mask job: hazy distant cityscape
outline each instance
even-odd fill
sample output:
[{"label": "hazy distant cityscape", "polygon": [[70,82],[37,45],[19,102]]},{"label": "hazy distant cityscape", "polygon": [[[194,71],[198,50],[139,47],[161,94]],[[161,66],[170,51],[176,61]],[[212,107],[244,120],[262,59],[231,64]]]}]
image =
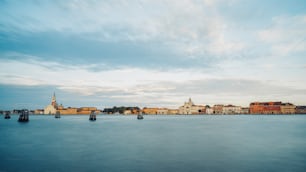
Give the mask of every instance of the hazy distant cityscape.
[{"label": "hazy distant cityscape", "polygon": [[[97,107],[69,107],[65,108],[62,104],[58,105],[55,93],[54,93],[51,100],[52,102],[43,109],[30,110],[31,114],[43,115],[41,114],[50,115],[54,115],[57,113],[64,115],[88,115],[92,113],[99,114],[101,113],[106,114],[113,114],[134,115],[138,114],[151,115],[205,115],[203,114],[211,115],[215,114],[218,115],[249,114],[306,114],[306,106],[297,106],[292,103],[288,102],[285,103],[280,101],[260,102],[251,102],[248,107],[244,107],[230,104],[226,105],[222,104],[217,104],[212,106],[206,105],[199,105],[194,103],[191,98],[186,102],[182,105],[175,109],[166,108],[162,107],[145,107],[141,108],[136,106],[135,107],[115,106],[111,108],[98,109]],[[19,113],[22,111],[15,109],[9,112],[13,113]],[[1,115],[2,114],[7,111],[0,110]]]}]

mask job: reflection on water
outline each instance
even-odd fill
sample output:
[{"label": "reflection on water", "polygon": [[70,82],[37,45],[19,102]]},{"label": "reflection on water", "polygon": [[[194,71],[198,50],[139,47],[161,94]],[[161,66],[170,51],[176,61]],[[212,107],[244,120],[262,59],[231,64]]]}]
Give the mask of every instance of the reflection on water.
[{"label": "reflection on water", "polygon": [[98,115],[96,122],[90,122],[87,116],[66,116],[62,115],[60,119],[56,119],[52,116],[30,116],[30,123],[22,124],[17,122],[18,116],[13,114],[11,120],[0,119],[0,171],[153,171],[255,171],[304,171],[306,167],[306,116],[298,115],[291,116],[287,115],[273,116],[257,115],[211,116],[144,116],[144,120],[137,120],[135,116],[114,116]]}]

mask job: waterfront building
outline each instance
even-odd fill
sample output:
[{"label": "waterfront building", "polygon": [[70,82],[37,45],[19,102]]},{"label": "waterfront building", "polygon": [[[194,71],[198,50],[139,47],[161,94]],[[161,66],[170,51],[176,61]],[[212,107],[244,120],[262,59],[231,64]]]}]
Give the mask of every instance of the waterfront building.
[{"label": "waterfront building", "polygon": [[142,111],[144,115],[145,114],[152,115],[156,115],[157,113],[158,108],[150,108],[144,107]]},{"label": "waterfront building", "polygon": [[167,114],[171,115],[175,115],[179,114],[179,110],[177,109],[168,109],[168,113]]},{"label": "waterfront building", "polygon": [[157,110],[157,114],[160,115],[164,115],[168,114],[168,109],[166,108],[161,108]]},{"label": "waterfront building", "polygon": [[280,109],[281,107],[281,113],[284,114],[294,114],[296,110],[296,106],[290,103],[282,103]]},{"label": "waterfront building", "polygon": [[206,114],[206,106],[200,105],[198,105],[198,107],[199,111],[198,109],[199,114]]},{"label": "waterfront building", "polygon": [[65,109],[63,108],[65,107],[61,104],[57,106],[57,110]]},{"label": "waterfront building", "polygon": [[239,106],[229,105],[225,105],[227,106],[223,106],[222,110],[222,114],[240,114],[241,112],[241,107]]},{"label": "waterfront building", "polygon": [[85,107],[77,108],[73,107],[63,108],[64,107],[58,109],[58,111],[59,111],[61,115],[69,115],[73,114],[77,115],[75,114],[82,115],[90,115],[92,111],[93,112],[96,114],[99,114],[100,113],[100,109],[99,111],[96,107]]},{"label": "waterfront building", "polygon": [[241,114],[249,114],[250,112],[248,111],[250,111],[249,107],[242,107],[241,110]]},{"label": "waterfront building", "polygon": [[52,97],[51,104],[49,104],[49,105],[45,107],[44,112],[44,114],[53,114],[51,115],[56,114],[57,109],[57,105],[55,93],[54,93]]},{"label": "waterfront building", "polygon": [[209,107],[206,107],[206,114],[213,114],[214,112],[213,108]]},{"label": "waterfront building", "polygon": [[44,109],[37,109],[34,111],[34,114],[40,115],[38,114],[44,114]]},{"label": "waterfront building", "polygon": [[250,114],[281,114],[281,108],[282,102],[254,102],[250,103]]},{"label": "waterfront building", "polygon": [[250,103],[250,107],[249,105],[250,110],[250,114],[263,114],[264,112],[264,104],[259,102],[254,102]]},{"label": "waterfront building", "polygon": [[213,108],[213,113],[216,114],[223,114],[223,109],[224,105],[220,104],[216,104],[218,105],[214,105]]},{"label": "waterfront building", "polygon": [[296,106],[296,112],[294,113],[299,114],[306,114],[306,106]]},{"label": "waterfront building", "polygon": [[50,104],[45,108],[43,113],[46,114],[50,114],[54,115],[58,112],[63,115],[76,114],[81,114],[88,115],[92,113],[90,112],[94,112],[96,114],[100,113],[100,109],[99,111],[96,107],[86,107],[76,108],[72,107],[64,108],[64,106],[62,104],[60,105],[57,104],[55,93],[54,93],[52,97],[51,104]]},{"label": "waterfront building", "polygon": [[130,110],[124,110],[123,114],[126,115],[131,115],[132,113],[132,111]]},{"label": "waterfront building", "polygon": [[184,105],[179,107],[179,114],[183,114],[187,115],[194,114],[200,114],[205,113],[205,106],[195,105],[192,101],[190,97],[189,100],[189,101],[184,103]]},{"label": "waterfront building", "polygon": [[94,112],[96,114],[101,112],[95,107],[82,107],[77,109],[77,114],[81,114],[88,115],[92,113],[90,112]]},{"label": "waterfront building", "polygon": [[59,109],[60,114],[62,115],[77,114],[77,112],[78,108],[69,107],[67,108],[63,108]]},{"label": "waterfront building", "polygon": [[131,110],[132,114],[138,114],[142,113],[141,109],[137,108],[134,108]]}]

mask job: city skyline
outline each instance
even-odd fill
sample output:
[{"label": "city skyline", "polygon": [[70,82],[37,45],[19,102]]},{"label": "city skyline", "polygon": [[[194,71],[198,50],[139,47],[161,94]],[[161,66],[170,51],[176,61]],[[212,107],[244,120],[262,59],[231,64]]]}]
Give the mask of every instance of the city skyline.
[{"label": "city skyline", "polygon": [[149,107],[177,107],[190,97],[198,104],[230,104],[248,106],[250,102],[261,101],[282,101],[302,105],[306,105],[306,36],[306,2],[302,0],[267,1],[219,0],[185,1],[140,1],[118,1],[0,1],[0,109],[27,108],[33,109],[42,108],[49,104],[53,92],[57,93],[58,102],[66,106],[94,106],[99,108],[110,107],[115,105]]}]

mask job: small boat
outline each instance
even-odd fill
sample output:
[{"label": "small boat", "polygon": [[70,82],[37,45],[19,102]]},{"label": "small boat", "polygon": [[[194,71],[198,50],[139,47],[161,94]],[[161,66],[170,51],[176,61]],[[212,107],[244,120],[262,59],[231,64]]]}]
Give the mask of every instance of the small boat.
[{"label": "small boat", "polygon": [[60,118],[61,116],[60,115],[60,111],[57,111],[55,115],[55,118]]},{"label": "small boat", "polygon": [[139,120],[144,118],[142,114],[138,114],[137,117],[138,121]]},{"label": "small boat", "polygon": [[92,111],[89,118],[90,121],[96,121],[96,115],[94,111]]},{"label": "small boat", "polygon": [[18,120],[18,122],[28,122],[29,120],[29,111],[25,109],[23,110],[22,110]]},{"label": "small boat", "polygon": [[10,116],[10,112],[8,111],[5,112],[5,117],[3,118],[8,119],[12,118]]}]

